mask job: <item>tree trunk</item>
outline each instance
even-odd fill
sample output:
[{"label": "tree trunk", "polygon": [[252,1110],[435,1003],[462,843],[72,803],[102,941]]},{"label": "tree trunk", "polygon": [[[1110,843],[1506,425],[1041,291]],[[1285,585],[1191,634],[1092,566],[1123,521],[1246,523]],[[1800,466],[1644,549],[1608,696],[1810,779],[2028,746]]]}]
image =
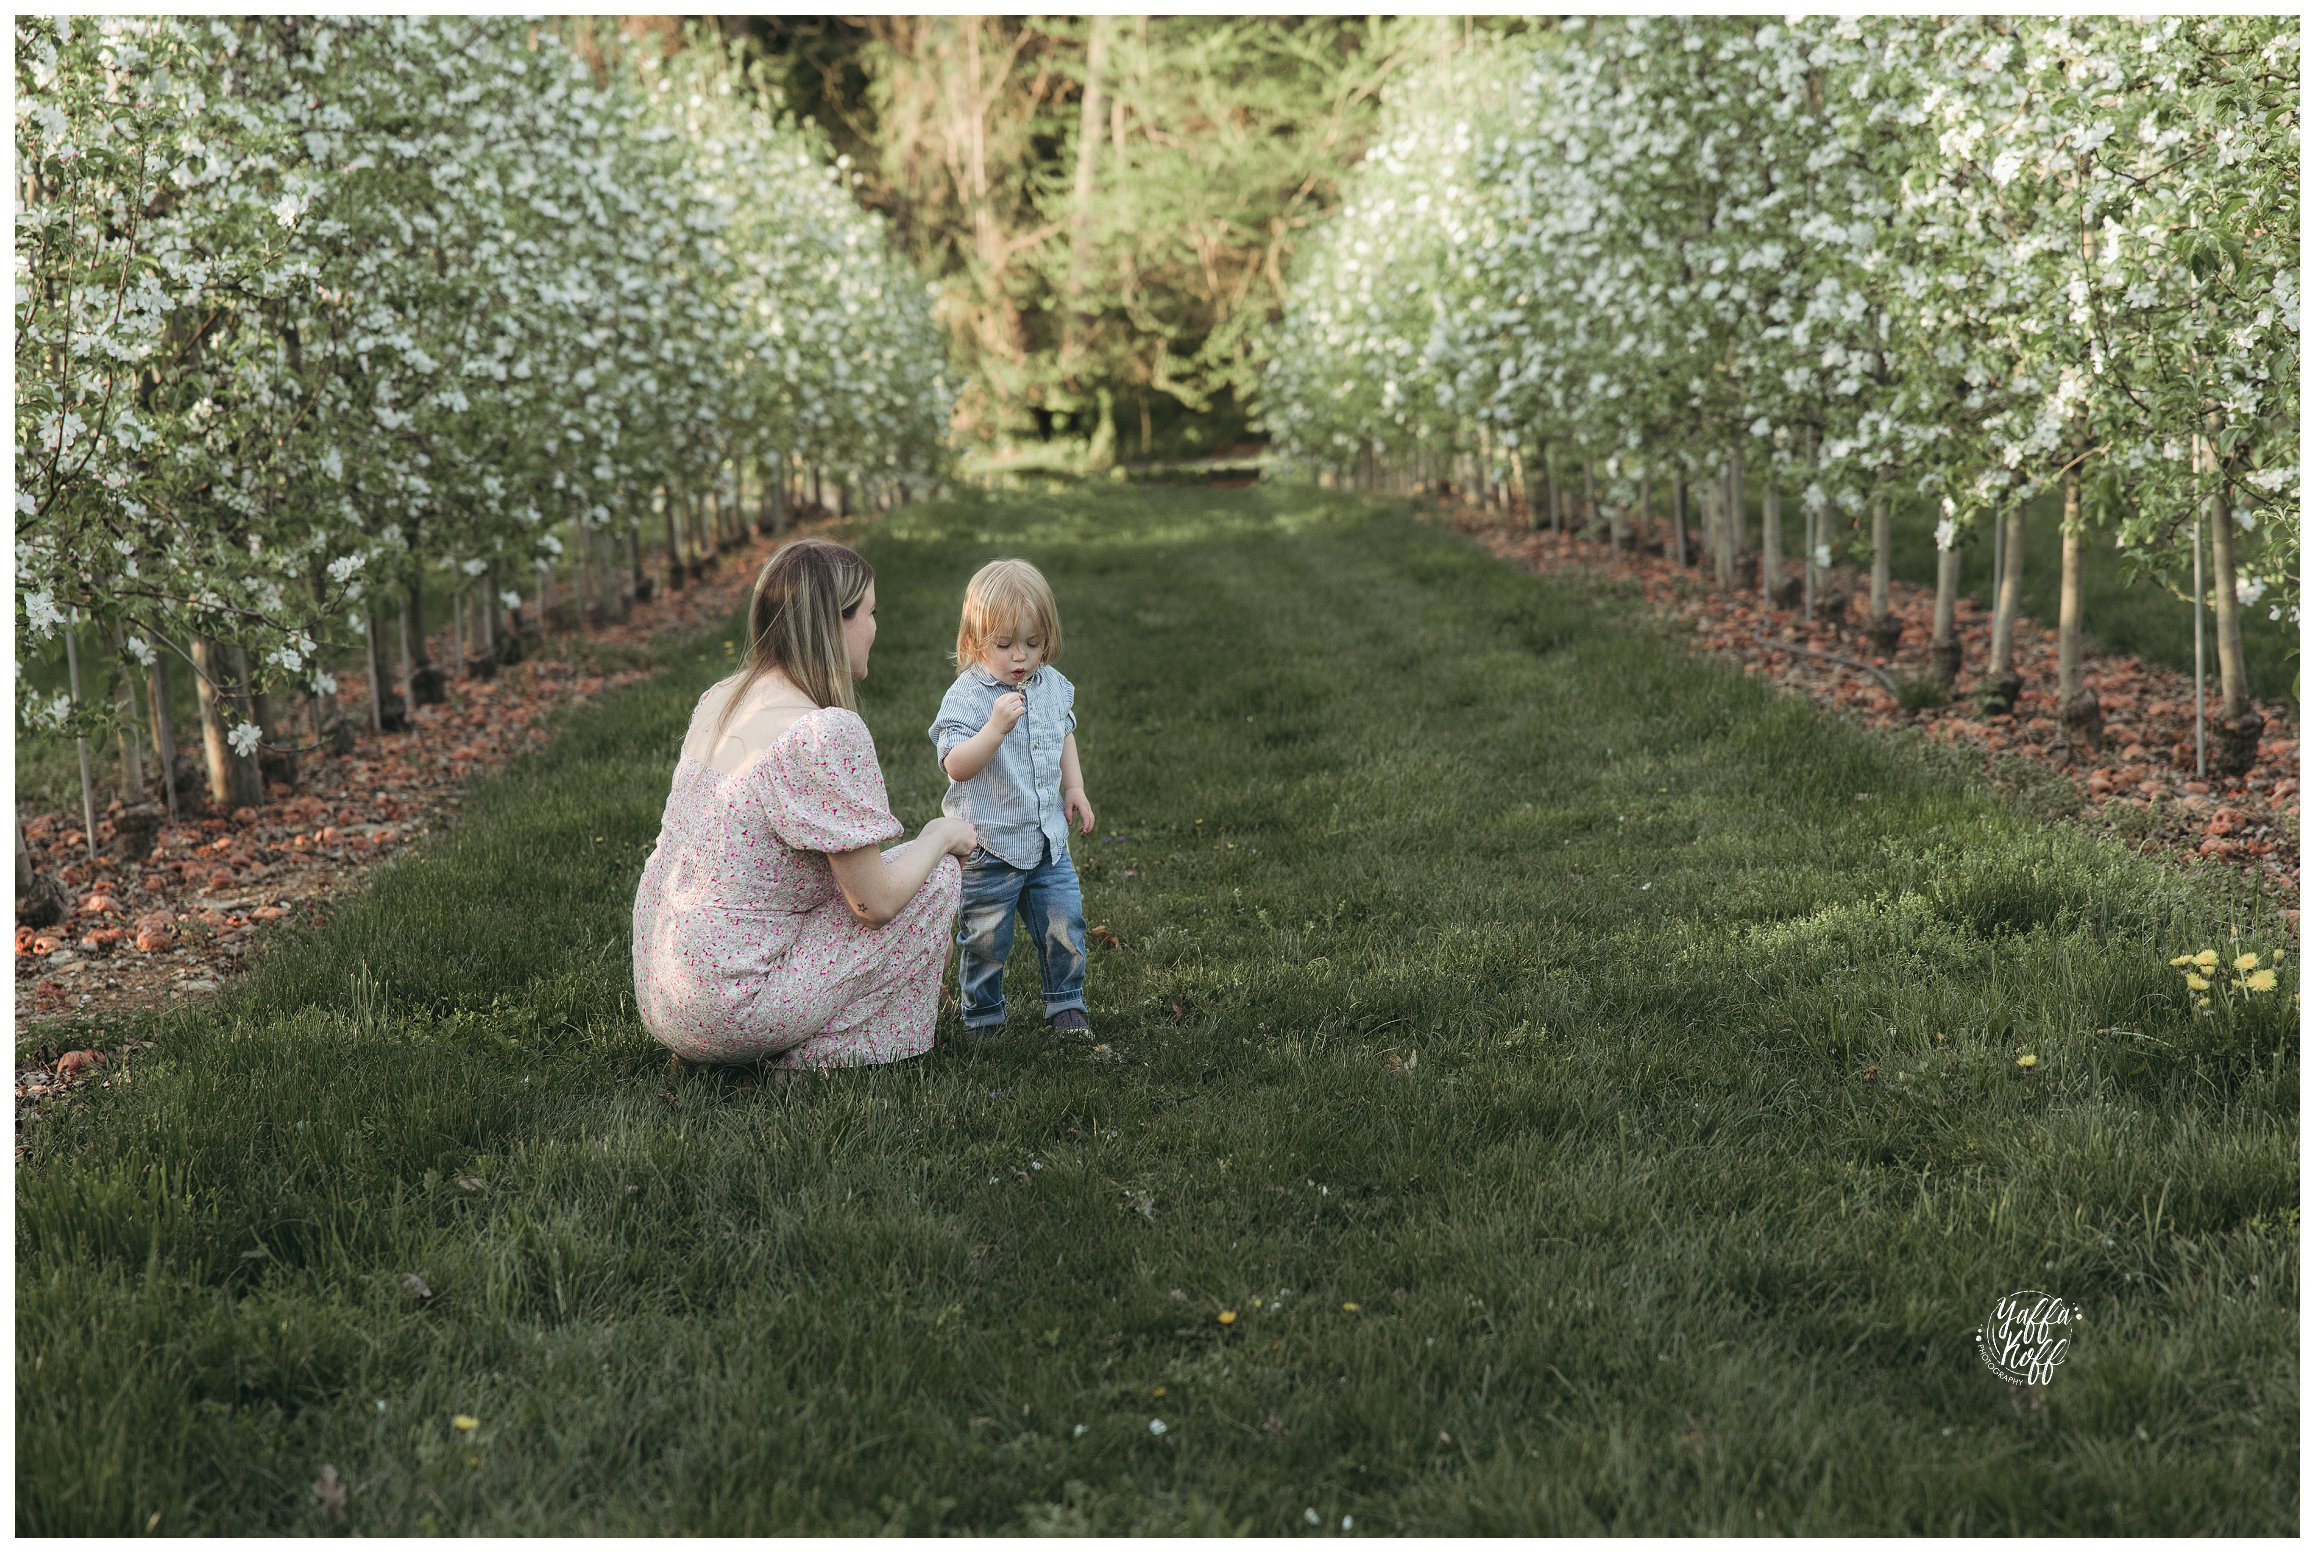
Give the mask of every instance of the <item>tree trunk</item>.
[{"label": "tree trunk", "polygon": [[2094,752],[2101,743],[2102,719],[2097,695],[2083,684],[2081,634],[2081,578],[2083,545],[2082,492],[2080,466],[2078,460],[2064,475],[2058,642],[2059,657],[2057,690],[2061,724],[2071,743]]},{"label": "tree trunk", "polygon": [[[1802,517],[1801,570],[1801,619],[1804,627],[1813,627],[1820,582],[1817,559],[1820,546],[1826,500],[1810,503],[1804,488]],[[1813,425],[1807,433],[1807,460],[1810,471],[1819,470],[1821,463],[1821,432]]]},{"label": "tree trunk", "polygon": [[20,815],[16,819],[16,849],[15,872],[16,904],[15,918],[19,927],[46,928],[65,920],[67,903],[59,882],[37,870]]},{"label": "tree trunk", "polygon": [[1746,551],[1746,523],[1741,445],[1732,443],[1728,456],[1727,473],[1728,499],[1727,503],[1725,539],[1728,549],[1729,576],[1727,586],[1735,586],[1740,574],[1741,561]]},{"label": "tree trunk", "polygon": [[661,505],[666,531],[666,555],[668,586],[671,591],[680,590],[685,584],[686,578],[677,515],[680,498],[675,488],[666,486],[661,492]]},{"label": "tree trunk", "polygon": [[122,630],[116,628],[108,633],[108,650],[113,664],[119,751],[120,795],[124,807],[144,804],[148,798],[142,751],[143,740],[138,724],[135,690]]},{"label": "tree trunk", "polygon": [[410,663],[409,674],[411,706],[438,704],[446,698],[445,677],[430,657],[424,623],[423,586],[423,568],[414,568],[404,605],[405,639],[409,644]]},{"label": "tree trunk", "polygon": [[1782,581],[1782,554],[1781,497],[1773,463],[1763,487],[1762,502],[1761,594],[1764,612],[1773,607],[1777,588]]},{"label": "tree trunk", "polygon": [[1063,335],[1058,366],[1064,383],[1075,391],[1084,338],[1092,323],[1083,305],[1092,266],[1092,217],[1107,101],[1108,56],[1116,18],[1106,15],[1090,17],[1070,213],[1070,257],[1064,297]]},{"label": "tree trunk", "polygon": [[2024,681],[2013,670],[2013,641],[2021,582],[2026,514],[2024,501],[2014,500],[2002,517],[2005,564],[1998,589],[1989,668],[1979,696],[1980,708],[1993,715],[2012,713]]},{"label": "tree trunk", "polygon": [[1823,506],[1809,506],[1804,499],[1801,573],[1802,621],[1804,626],[1813,626],[1819,587],[1817,557]]},{"label": "tree trunk", "polygon": [[487,567],[484,575],[481,616],[484,651],[495,663],[499,656],[497,626],[497,615],[502,606],[495,566]]},{"label": "tree trunk", "polygon": [[1676,473],[1673,482],[1673,517],[1676,564],[1683,568],[1689,566],[1689,489],[1684,473]]},{"label": "tree trunk", "polygon": [[1729,468],[1733,455],[1724,455],[1719,476],[1713,484],[1707,515],[1714,560],[1714,577],[1716,586],[1725,592],[1733,586],[1734,574]]},{"label": "tree trunk", "polygon": [[[1555,471],[1547,445],[1539,445],[1539,462],[1544,485],[1545,505],[1549,512],[1551,529],[1555,534],[1562,531],[1562,523],[1558,484]],[[1540,520],[1537,526],[1542,527]]]},{"label": "tree trunk", "polygon": [[389,704],[382,646],[379,640],[378,615],[374,596],[364,618],[364,663],[370,695],[371,719],[374,733],[397,731],[403,726],[402,707],[398,697]]},{"label": "tree trunk", "polygon": [[2265,718],[2251,704],[2247,684],[2234,550],[2235,526],[2231,516],[2224,462],[2216,443],[2221,420],[2215,413],[2206,418],[2205,446],[2209,472],[2216,478],[2209,500],[2208,525],[2210,532],[2214,639],[2221,681],[2221,725],[2214,742],[2212,768],[2222,776],[2243,776],[2256,762]]},{"label": "tree trunk", "polygon": [[236,680],[231,665],[231,654],[225,645],[196,634],[193,646],[210,800],[214,806],[227,812],[262,801],[262,791],[256,758],[235,753],[228,739],[232,726],[243,720],[242,687]]},{"label": "tree trunk", "polygon": [[1957,534],[1955,545],[1939,551],[1931,659],[1934,675],[1950,691],[1958,675],[1962,654],[1955,623],[1960,563]]},{"label": "tree trunk", "polygon": [[147,689],[155,756],[162,774],[163,788],[170,820],[175,823],[180,816],[176,771],[176,746],[165,653],[157,651],[149,673]]},{"label": "tree trunk", "polygon": [[395,612],[398,641],[399,687],[405,709],[414,711],[417,701],[415,691],[415,669],[411,637],[408,596]]},{"label": "tree trunk", "polygon": [[1886,496],[1878,493],[1873,498],[1870,511],[1873,553],[1870,589],[1869,632],[1876,651],[1885,657],[1894,655],[1902,636],[1902,624],[1892,615],[1890,607],[1891,555],[1891,524]]},{"label": "tree trunk", "polygon": [[233,648],[236,675],[245,688],[252,720],[260,728],[261,739],[257,759],[261,785],[272,780],[294,788],[297,780],[296,756],[288,741],[281,737],[276,702],[270,693],[258,691],[250,673],[245,649],[236,643]]},{"label": "tree trunk", "polygon": [[[84,838],[92,863],[97,856],[96,837],[96,813],[93,800],[93,777],[89,744],[85,734],[76,737],[82,807],[84,816]],[[72,711],[77,714],[81,711],[84,701],[77,647],[78,610],[74,609],[65,634]]]}]

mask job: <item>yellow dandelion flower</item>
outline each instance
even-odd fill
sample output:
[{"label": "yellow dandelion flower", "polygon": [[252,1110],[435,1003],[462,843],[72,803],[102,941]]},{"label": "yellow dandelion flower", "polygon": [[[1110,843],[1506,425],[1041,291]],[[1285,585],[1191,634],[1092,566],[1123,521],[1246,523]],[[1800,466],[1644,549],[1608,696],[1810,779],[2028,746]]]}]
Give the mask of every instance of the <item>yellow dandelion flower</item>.
[{"label": "yellow dandelion flower", "polygon": [[1237,1318],[1236,1312],[1231,1310],[1224,1310],[1218,1314],[1218,1320],[1221,1325],[1228,1326],[1234,1324]]},{"label": "yellow dandelion flower", "polygon": [[2211,985],[2210,981],[2201,976],[2189,973],[2185,978],[2185,985],[2190,991],[2199,992],[2206,991]]},{"label": "yellow dandelion flower", "polygon": [[1154,1388],[1152,1395],[1157,1398],[1162,1398],[1167,1395],[1167,1388],[1161,1385]]},{"label": "yellow dandelion flower", "polygon": [[2194,962],[2194,956],[2183,954],[2172,958],[2167,963],[2174,968],[2183,967]]},{"label": "yellow dandelion flower", "polygon": [[2016,1065],[2023,1069],[2030,1069],[2036,1067],[2038,1059],[2035,1054],[2029,1053],[2019,1056]]},{"label": "yellow dandelion flower", "polygon": [[2259,964],[2259,957],[2254,953],[2246,953],[2237,957],[2232,963],[2234,970],[2248,972],[2257,968]]},{"label": "yellow dandelion flower", "polygon": [[1358,1313],[1360,1309],[1359,1303],[1346,1301],[1342,1306],[1342,1310],[1346,1313]]},{"label": "yellow dandelion flower", "polygon": [[461,1414],[454,1416],[451,1422],[455,1429],[466,1432],[471,1432],[479,1428],[479,1421],[471,1415]]},{"label": "yellow dandelion flower", "polygon": [[2215,968],[2219,958],[2215,950],[2205,949],[2193,956],[2193,963],[2205,971]]},{"label": "yellow dandelion flower", "polygon": [[2270,964],[2279,964],[2280,958],[2280,952],[2279,949],[2270,952],[2269,961]]},{"label": "yellow dandelion flower", "polygon": [[1258,1296],[1252,1299],[1251,1303],[1253,1308],[1260,1309],[1263,1305],[1263,1298]]},{"label": "yellow dandelion flower", "polygon": [[2247,990],[2262,992],[2274,990],[2277,984],[2277,972],[2272,969],[2261,969],[2243,978],[2241,986]]}]

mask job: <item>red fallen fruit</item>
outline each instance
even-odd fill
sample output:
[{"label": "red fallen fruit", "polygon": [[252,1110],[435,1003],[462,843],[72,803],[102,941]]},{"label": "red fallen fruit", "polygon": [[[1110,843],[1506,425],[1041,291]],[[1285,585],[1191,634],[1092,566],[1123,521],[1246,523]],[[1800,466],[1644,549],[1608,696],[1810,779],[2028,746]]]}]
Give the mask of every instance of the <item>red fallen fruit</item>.
[{"label": "red fallen fruit", "polygon": [[31,951],[34,955],[45,956],[54,953],[63,946],[62,941],[53,935],[47,934],[38,934],[33,941]]},{"label": "red fallen fruit", "polygon": [[232,888],[236,878],[230,870],[220,869],[210,874],[207,881],[207,887],[212,890],[226,890]]},{"label": "red fallen fruit", "polygon": [[2206,826],[2206,835],[2213,837],[2227,836],[2241,828],[2245,822],[2245,817],[2239,809],[2223,806],[2214,812]]},{"label": "red fallen fruit", "polygon": [[249,806],[241,806],[233,811],[232,819],[235,824],[246,825],[254,823],[259,817],[256,809]]},{"label": "red fallen fruit", "polygon": [[342,838],[342,834],[337,825],[328,825],[323,827],[316,838],[322,845],[334,845],[339,843]]},{"label": "red fallen fruit", "polygon": [[110,895],[96,894],[85,899],[80,909],[84,914],[100,914],[114,910],[116,906],[115,900]]},{"label": "red fallen fruit", "polygon": [[141,883],[142,888],[148,892],[157,893],[164,891],[169,887],[170,881],[164,874],[151,874],[144,877]]},{"label": "red fallen fruit", "polygon": [[96,1051],[83,1049],[66,1053],[57,1060],[56,1071],[58,1077],[67,1080],[74,1078],[91,1068],[102,1066],[105,1062],[104,1054]]},{"label": "red fallen fruit", "polygon": [[147,954],[164,951],[174,945],[174,934],[166,930],[147,926],[138,930],[134,944],[138,952]]},{"label": "red fallen fruit", "polygon": [[125,930],[118,928],[103,928],[85,935],[81,941],[82,948],[93,953],[108,952],[126,939]]},{"label": "red fallen fruit", "polygon": [[261,921],[278,921],[287,915],[286,911],[278,906],[268,905],[255,908],[250,915],[255,919]]},{"label": "red fallen fruit", "polygon": [[15,935],[15,952],[20,955],[30,953],[38,935],[35,930],[28,926],[18,925]]}]

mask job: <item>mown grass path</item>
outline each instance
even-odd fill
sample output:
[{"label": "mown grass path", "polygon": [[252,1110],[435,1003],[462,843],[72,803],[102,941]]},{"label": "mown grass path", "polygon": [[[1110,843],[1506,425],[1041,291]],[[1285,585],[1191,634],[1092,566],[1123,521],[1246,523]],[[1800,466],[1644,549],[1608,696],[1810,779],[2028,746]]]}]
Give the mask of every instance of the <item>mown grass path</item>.
[{"label": "mown grass path", "polygon": [[[630,1013],[628,910],[692,701],[728,661],[714,640],[582,717],[470,800],[465,818],[206,1013],[169,1015],[150,1060],[45,1135],[18,1172],[18,1524],[23,1532],[325,1530],[316,1473],[335,1467],[363,1532],[1017,1530],[1355,1532],[2286,1532],[2297,1524],[2297,987],[2197,1019],[2164,961],[2184,948],[2267,948],[2272,933],[2203,883],[1959,788],[1928,752],[1854,731],[1403,517],[1311,492],[1096,489],[907,510],[864,537],[879,570],[882,629],[865,701],[899,811],[921,823],[941,786],[926,739],[965,576],[991,554],[1031,555],[1059,590],[1101,839],[1081,848],[1090,917],[1120,934],[1088,981],[1100,1043],[1061,1044],[1023,1017],[997,1042],[782,1087],[668,1065]],[[2019,1394],[1980,1366],[1971,1333],[2001,1295],[2033,1286],[2082,1306],[2086,1322],[2046,1395]]]}]

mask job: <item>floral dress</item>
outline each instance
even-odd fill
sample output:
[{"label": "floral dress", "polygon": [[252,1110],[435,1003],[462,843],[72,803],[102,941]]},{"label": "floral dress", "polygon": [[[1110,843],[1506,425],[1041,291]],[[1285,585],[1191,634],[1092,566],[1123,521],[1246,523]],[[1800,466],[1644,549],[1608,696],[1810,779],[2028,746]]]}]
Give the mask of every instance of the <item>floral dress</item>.
[{"label": "floral dress", "polygon": [[703,694],[676,769],[657,844],[645,865],[633,911],[633,974],[640,1019],[658,1040],[689,1061],[827,1067],[882,1063],[921,1054],[933,1045],[933,1019],[960,893],[960,865],[948,855],[897,916],[881,927],[865,924],[850,912],[826,856],[898,837],[869,729],[853,711],[833,707],[805,713],[756,748],[717,740],[714,764],[707,749],[729,682]]}]

